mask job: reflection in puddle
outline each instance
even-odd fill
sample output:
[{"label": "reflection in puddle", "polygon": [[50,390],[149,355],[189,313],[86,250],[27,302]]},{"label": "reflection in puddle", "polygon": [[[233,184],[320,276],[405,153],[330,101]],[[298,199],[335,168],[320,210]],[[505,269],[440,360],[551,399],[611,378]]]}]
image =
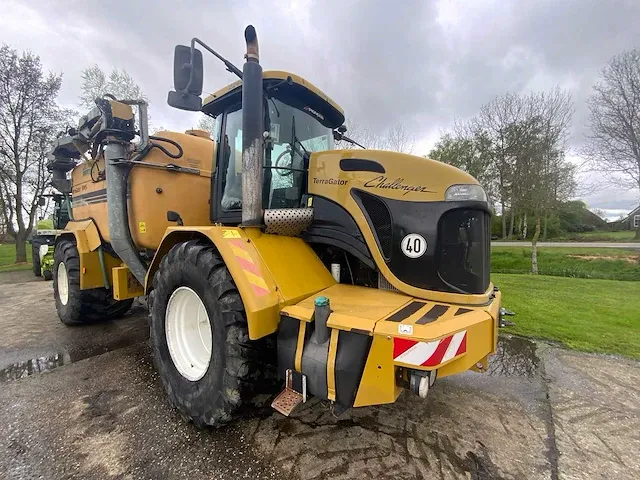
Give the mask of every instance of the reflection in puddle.
[{"label": "reflection in puddle", "polygon": [[133,334],[122,339],[116,339],[109,343],[102,345],[75,346],[70,348],[66,351],[57,353],[47,356],[41,356],[29,360],[19,361],[0,369],[0,383],[25,378],[31,375],[50,371],[58,367],[103,354],[121,348],[128,347],[146,339],[146,331],[141,335]]},{"label": "reflection in puddle", "polygon": [[521,337],[501,335],[499,339],[498,346],[496,354],[490,357],[488,369],[488,373],[493,376],[514,376],[527,377],[531,378],[535,376],[539,367],[540,360],[536,353],[537,348],[536,343],[527,339]]},{"label": "reflection in puddle", "polygon": [[[506,335],[501,335],[499,340],[497,353],[489,358],[488,374],[494,376],[518,376],[531,378],[535,376],[539,367],[540,360],[536,353],[536,343],[521,337]],[[140,339],[128,338],[109,345],[97,347],[74,350],[70,352],[57,353],[49,356],[43,356],[24,361],[19,361],[0,370],[0,383],[25,378],[31,375],[49,371],[57,367],[102,354],[120,348],[135,344]]]},{"label": "reflection in puddle", "polygon": [[13,364],[0,370],[0,382],[4,382],[24,378],[31,375],[48,371],[60,366],[71,363],[71,359],[68,353],[57,353],[50,356],[44,356],[25,361],[20,361]]}]

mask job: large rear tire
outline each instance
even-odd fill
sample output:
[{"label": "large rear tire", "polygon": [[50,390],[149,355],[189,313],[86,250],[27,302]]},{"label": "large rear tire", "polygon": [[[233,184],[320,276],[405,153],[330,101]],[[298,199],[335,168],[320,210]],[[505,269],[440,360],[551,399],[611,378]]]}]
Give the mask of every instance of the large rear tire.
[{"label": "large rear tire", "polygon": [[32,244],[32,266],[34,275],[38,277],[42,276],[41,271],[41,267],[39,251],[40,243],[33,239]]},{"label": "large rear tire", "polygon": [[162,382],[171,402],[183,416],[199,426],[220,426],[232,419],[242,404],[250,398],[272,364],[267,358],[274,352],[269,349],[268,340],[249,342],[247,321],[243,303],[231,276],[222,259],[211,245],[200,239],[175,245],[162,260],[153,282],[153,289],[150,298],[151,328],[150,332],[154,353],[154,359]]},{"label": "large rear tire", "polygon": [[80,261],[75,239],[63,238],[56,243],[54,254],[53,279],[54,295],[57,310],[60,320],[67,325],[77,325],[119,318],[123,316],[131,307],[133,299],[117,301],[113,298],[111,291],[104,288],[80,290]]}]

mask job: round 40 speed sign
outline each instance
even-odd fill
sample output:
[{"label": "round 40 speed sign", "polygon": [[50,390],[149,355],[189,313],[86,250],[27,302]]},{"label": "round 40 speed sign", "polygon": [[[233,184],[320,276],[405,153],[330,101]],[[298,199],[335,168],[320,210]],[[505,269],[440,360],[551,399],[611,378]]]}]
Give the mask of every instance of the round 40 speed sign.
[{"label": "round 40 speed sign", "polygon": [[404,255],[410,258],[417,258],[421,256],[426,252],[427,248],[427,243],[423,236],[419,234],[412,233],[405,236],[401,243],[401,249]]}]

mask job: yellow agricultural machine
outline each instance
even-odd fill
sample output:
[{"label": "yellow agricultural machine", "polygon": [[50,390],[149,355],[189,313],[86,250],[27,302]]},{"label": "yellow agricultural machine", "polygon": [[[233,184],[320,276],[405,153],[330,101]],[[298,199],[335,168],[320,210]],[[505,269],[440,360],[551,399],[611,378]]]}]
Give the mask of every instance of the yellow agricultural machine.
[{"label": "yellow agricultural machine", "polygon": [[[490,213],[485,192],[473,177],[451,166],[409,154],[361,149],[335,150],[333,141],[346,140],[343,110],[313,84],[293,73],[261,70],[256,32],[250,25],[245,32],[247,50],[242,71],[197,39],[175,49],[174,85],[167,100],[172,107],[203,113],[217,119],[214,135],[197,130],[148,134],[146,104],[139,100],[96,99],[96,107],[56,143],[49,159],[56,189],[73,196],[72,219],[55,242],[54,291],[57,312],[64,323],[72,325],[123,315],[135,297],[147,295],[155,363],[169,398],[182,414],[199,425],[219,425],[227,421],[276,368],[284,387],[272,405],[286,416],[310,395],[330,401],[337,413],[345,408],[393,403],[405,388],[425,398],[436,378],[487,367],[487,358],[496,350],[501,294],[490,282]],[[203,56],[196,44],[218,57],[240,79],[202,100]]]}]

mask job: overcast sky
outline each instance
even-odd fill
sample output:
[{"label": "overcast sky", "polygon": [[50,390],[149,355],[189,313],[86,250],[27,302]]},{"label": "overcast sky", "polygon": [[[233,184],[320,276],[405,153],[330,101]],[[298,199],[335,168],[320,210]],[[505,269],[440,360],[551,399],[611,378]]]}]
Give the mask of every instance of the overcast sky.
[{"label": "overcast sky", "polygon": [[[401,121],[419,140],[417,153],[426,154],[441,132],[449,128],[454,117],[472,117],[481,105],[504,93],[549,89],[559,85],[572,93],[575,103],[572,146],[574,152],[584,139],[587,112],[585,103],[600,70],[614,54],[640,46],[640,0],[525,0],[517,1],[443,0],[439,1],[259,0],[210,1],[151,0],[106,1],[1,0],[0,41],[20,50],[29,49],[41,56],[44,68],[65,74],[59,102],[76,108],[81,70],[95,63],[104,69],[124,68],[134,77],[148,97],[154,125],[183,130],[197,124],[198,114],[171,109],[166,103],[166,94],[172,87],[172,57],[175,44],[186,44],[196,35],[241,68],[244,50],[243,29],[249,22],[257,28],[263,68],[289,70],[310,80],[343,106],[347,116],[380,131]],[[591,207],[604,209],[613,219],[638,204],[638,192],[621,192],[608,188],[582,197]],[[213,91],[236,79],[211,57],[205,55],[205,92]]]}]

